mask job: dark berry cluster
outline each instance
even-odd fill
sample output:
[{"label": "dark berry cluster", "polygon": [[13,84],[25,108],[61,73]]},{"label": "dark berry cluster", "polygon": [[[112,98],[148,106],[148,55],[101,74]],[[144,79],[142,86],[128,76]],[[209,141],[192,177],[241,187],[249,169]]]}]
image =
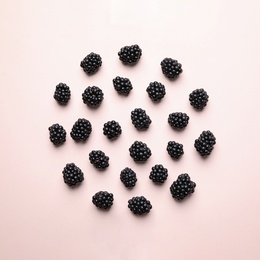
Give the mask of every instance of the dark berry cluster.
[{"label": "dark berry cluster", "polygon": [[115,90],[119,93],[124,95],[128,95],[133,88],[130,80],[127,78],[117,76],[117,77],[113,79],[113,83]]},{"label": "dark berry cluster", "polygon": [[174,141],[169,141],[167,147],[167,151],[170,156],[175,159],[179,159],[184,153],[183,149],[183,145]]},{"label": "dark berry cluster", "polygon": [[176,129],[181,129],[185,128],[188,124],[189,120],[189,116],[185,113],[180,112],[177,112],[169,114],[168,121],[168,122],[170,125],[172,127]]},{"label": "dark berry cluster", "polygon": [[62,125],[56,124],[54,124],[48,128],[49,130],[49,136],[50,140],[54,145],[58,145],[63,144],[66,140],[66,132]]},{"label": "dark berry cluster", "polygon": [[214,149],[214,145],[216,144],[216,139],[214,135],[211,131],[207,130],[208,131],[203,131],[200,135],[198,139],[196,139],[194,145],[196,149],[200,154],[201,156],[205,156],[210,155],[213,149]]},{"label": "dark berry cluster", "polygon": [[136,173],[130,168],[127,167],[123,169],[120,174],[120,179],[125,186],[125,187],[130,188],[134,187],[137,181]]},{"label": "dark berry cluster", "polygon": [[92,107],[96,107],[100,105],[103,100],[104,96],[103,92],[99,87],[95,86],[88,86],[84,91],[82,95],[83,102],[89,106]]},{"label": "dark berry cluster", "polygon": [[109,165],[109,157],[105,155],[105,153],[103,151],[99,150],[94,150],[89,153],[89,157],[90,163],[94,165],[95,168],[100,169],[102,170],[107,168]]},{"label": "dark berry cluster", "polygon": [[149,116],[147,115],[145,110],[140,108],[136,108],[131,112],[131,116],[132,124],[139,130],[143,130],[148,129],[152,121],[151,120]]},{"label": "dark berry cluster", "polygon": [[102,59],[100,55],[92,52],[86,56],[81,62],[80,65],[86,73],[90,75],[96,73],[101,65],[102,65]]},{"label": "dark berry cluster", "polygon": [[154,101],[160,101],[165,95],[166,94],[165,87],[164,85],[156,81],[155,82],[151,82],[147,88],[146,90],[150,98]]},{"label": "dark berry cluster", "polygon": [[161,184],[165,182],[168,176],[168,170],[160,164],[155,164],[157,165],[153,166],[151,171],[149,177],[153,182]]},{"label": "dark berry cluster", "polygon": [[142,52],[141,48],[137,45],[130,45],[132,46],[128,46],[122,47],[118,53],[119,58],[123,63],[128,64],[135,64],[140,58],[142,54]]},{"label": "dark berry cluster", "polygon": [[183,70],[182,71],[182,66],[178,61],[171,58],[166,58],[161,61],[161,66],[163,74],[167,77],[171,79],[175,78],[181,74]]},{"label": "dark berry cluster", "polygon": [[149,200],[148,200],[143,196],[138,196],[131,198],[128,202],[128,207],[133,213],[137,215],[141,215],[149,213],[152,208],[152,206]]},{"label": "dark berry cluster", "polygon": [[74,124],[70,133],[71,137],[76,141],[86,141],[90,135],[92,131],[92,126],[89,120],[83,118],[79,118]]},{"label": "dark berry cluster", "polygon": [[201,110],[207,105],[208,99],[209,97],[206,91],[202,88],[198,89],[197,89],[191,92],[189,96],[189,100],[191,105],[192,106],[196,109]]},{"label": "dark berry cluster", "polygon": [[118,122],[117,122],[114,120],[110,121],[109,121],[104,124],[103,129],[103,133],[108,139],[112,139],[116,138],[121,135],[122,131],[121,127]]},{"label": "dark berry cluster", "polygon": [[56,87],[54,94],[54,99],[61,104],[67,104],[70,99],[71,95],[71,92],[69,86],[68,86],[64,83],[59,83]]},{"label": "dark berry cluster", "polygon": [[131,146],[129,149],[130,155],[134,160],[138,162],[147,161],[151,155],[152,154],[150,149],[147,145],[147,144],[140,141],[135,141]]},{"label": "dark berry cluster", "polygon": [[63,178],[65,183],[70,186],[73,186],[80,183],[84,180],[84,175],[80,168],[78,167],[73,163],[68,163],[64,168],[62,174],[63,172]]},{"label": "dark berry cluster", "polygon": [[92,201],[95,206],[101,209],[105,209],[106,210],[110,208],[113,204],[114,199],[113,194],[106,191],[100,191],[96,193],[92,196]]}]

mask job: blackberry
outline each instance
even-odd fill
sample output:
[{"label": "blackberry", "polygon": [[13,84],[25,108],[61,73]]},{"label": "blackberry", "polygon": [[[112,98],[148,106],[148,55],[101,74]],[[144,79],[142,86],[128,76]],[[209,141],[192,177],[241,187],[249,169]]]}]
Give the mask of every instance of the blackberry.
[{"label": "blackberry", "polygon": [[152,122],[149,116],[147,115],[145,110],[140,108],[137,108],[132,111],[131,112],[131,116],[132,124],[139,130],[144,130],[149,128],[149,126],[151,123]]},{"label": "blackberry", "polygon": [[133,213],[137,215],[141,215],[149,213],[152,208],[152,206],[149,200],[148,200],[143,196],[135,196],[137,197],[133,197],[129,200],[128,201],[128,207]]},{"label": "blackberry", "polygon": [[142,51],[138,45],[132,45],[130,46],[126,46],[121,48],[119,52],[118,51],[119,58],[123,63],[128,64],[133,64],[137,63],[137,62],[140,58],[142,54]]},{"label": "blackberry", "polygon": [[179,74],[181,74],[183,70],[182,71],[182,66],[178,61],[171,58],[166,58],[162,60],[160,66],[161,64],[162,71],[165,76],[171,79],[175,78],[179,76]]},{"label": "blackberry", "polygon": [[113,83],[115,90],[119,93],[124,95],[128,95],[133,88],[130,80],[127,78],[117,76],[117,77],[113,79]]},{"label": "blackberry", "polygon": [[54,124],[48,128],[49,130],[49,136],[50,140],[54,145],[58,145],[63,144],[66,140],[66,132],[62,125],[56,124]]},{"label": "blackberry", "polygon": [[165,95],[166,94],[165,87],[164,85],[156,81],[155,82],[151,82],[147,88],[146,91],[151,99],[154,101],[160,101]]},{"label": "blackberry", "polygon": [[121,135],[122,131],[121,127],[118,122],[117,122],[113,120],[111,121],[109,121],[104,124],[103,129],[103,134],[107,136],[108,139],[112,139],[116,138]]},{"label": "blackberry", "polygon": [[130,168],[127,167],[121,171],[120,175],[120,179],[125,186],[126,187],[130,188],[134,187],[137,181],[136,173]]},{"label": "blackberry", "polygon": [[142,161],[147,161],[151,155],[151,151],[150,148],[148,148],[147,144],[144,143],[140,141],[135,141],[131,146],[129,149],[130,155],[134,160],[135,161],[139,162]]},{"label": "blackberry", "polygon": [[76,141],[86,141],[87,139],[90,135],[92,131],[92,126],[89,120],[83,118],[79,118],[74,124],[70,133],[71,137]]},{"label": "blackberry", "polygon": [[109,165],[109,157],[105,155],[106,154],[102,151],[98,150],[94,150],[89,153],[89,159],[91,164],[93,164],[95,168],[100,169],[102,170],[107,168]]},{"label": "blackberry", "polygon": [[167,147],[168,154],[173,158],[175,159],[179,159],[184,153],[183,149],[183,145],[174,141],[169,141]]},{"label": "blackberry", "polygon": [[53,96],[55,100],[61,104],[67,104],[70,99],[71,95],[71,92],[69,86],[68,86],[64,83],[59,83],[56,87],[54,94],[54,96]]},{"label": "blackberry", "polygon": [[189,96],[189,100],[191,105],[192,106],[196,109],[201,110],[207,105],[208,99],[209,97],[206,91],[202,88],[198,89],[197,89],[191,92]]},{"label": "blackberry", "polygon": [[198,139],[196,139],[194,145],[196,149],[200,154],[201,156],[205,156],[210,155],[213,149],[214,149],[214,145],[216,144],[216,139],[212,132],[208,130],[207,131],[203,131],[200,135]]},{"label": "blackberry", "polygon": [[98,70],[100,66],[101,68],[102,63],[102,59],[100,55],[92,52],[86,56],[81,62],[80,65],[86,73],[90,75],[96,73]]},{"label": "blackberry", "polygon": [[168,122],[171,126],[172,127],[177,129],[181,129],[185,128],[188,124],[189,120],[189,116],[185,113],[180,112],[177,112],[169,114],[168,121]]},{"label": "blackberry", "polygon": [[80,168],[78,167],[73,163],[68,163],[64,168],[62,174],[63,172],[63,178],[65,183],[70,186],[73,186],[77,184],[82,182],[84,179],[84,175]]},{"label": "blackberry", "polygon": [[89,85],[84,91],[82,95],[83,102],[89,106],[92,107],[96,107],[100,105],[103,100],[104,96],[103,92],[99,87],[95,86],[90,87]]},{"label": "blackberry", "polygon": [[172,195],[173,198],[180,201],[181,200],[182,200],[186,197],[191,194],[195,191],[196,183],[190,180],[190,176],[186,173],[179,175],[176,181],[174,181],[170,187],[170,191]]},{"label": "blackberry", "polygon": [[165,182],[168,176],[168,171],[167,169],[163,167],[164,166],[160,164],[156,164],[156,165],[152,167],[152,171],[150,173],[149,177],[153,182],[162,184],[163,183]]},{"label": "blackberry", "polygon": [[92,201],[95,206],[101,209],[109,209],[113,204],[114,199],[113,194],[106,191],[100,191],[96,193],[92,196]]}]

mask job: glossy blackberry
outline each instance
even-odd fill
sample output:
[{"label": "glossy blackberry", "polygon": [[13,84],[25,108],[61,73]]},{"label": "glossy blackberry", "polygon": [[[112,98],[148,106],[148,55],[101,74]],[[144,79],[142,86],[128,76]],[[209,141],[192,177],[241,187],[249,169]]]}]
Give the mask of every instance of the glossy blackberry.
[{"label": "glossy blackberry", "polygon": [[151,120],[149,116],[147,115],[145,110],[140,108],[137,108],[132,111],[131,112],[131,116],[132,124],[139,130],[143,130],[148,129],[152,121]]},{"label": "glossy blackberry", "polygon": [[192,106],[196,109],[201,110],[207,105],[208,99],[209,97],[206,91],[202,88],[201,89],[197,89],[191,92],[189,96],[189,100],[191,105]]},{"label": "glossy blackberry", "polygon": [[131,146],[129,149],[130,155],[134,160],[135,161],[139,162],[142,161],[147,161],[151,155],[151,151],[149,147],[144,143],[140,141],[135,141]]},{"label": "glossy blackberry", "polygon": [[134,187],[137,181],[136,173],[130,168],[127,167],[121,171],[120,175],[120,179],[125,186],[125,187],[130,188]]},{"label": "glossy blackberry", "polygon": [[66,140],[66,132],[62,125],[56,124],[54,124],[48,128],[49,130],[49,136],[50,140],[54,145],[58,145],[63,144]]},{"label": "glossy blackberry", "polygon": [[168,122],[171,126],[172,127],[177,129],[181,129],[185,128],[188,124],[189,120],[189,116],[185,113],[180,112],[177,112],[169,114],[168,121]]},{"label": "glossy blackberry", "polygon": [[100,105],[104,98],[104,96],[103,92],[99,87],[95,86],[88,86],[84,91],[82,95],[83,102],[89,106],[92,107],[96,107]]},{"label": "glossy blackberry", "polygon": [[55,100],[61,104],[67,104],[70,99],[71,95],[71,92],[69,86],[68,86],[64,83],[59,83],[56,87],[54,94],[54,96],[53,96]]},{"label": "glossy blackberry", "polygon": [[64,168],[62,174],[63,172],[63,178],[65,183],[70,186],[73,186],[77,184],[82,182],[84,179],[84,175],[80,168],[78,167],[73,163],[68,163]]},{"label": "glossy blackberry", "polygon": [[155,164],[157,165],[153,166],[151,171],[149,177],[153,182],[161,184],[165,182],[168,176],[168,171],[167,169],[162,166],[164,165],[159,164]]},{"label": "glossy blackberry", "polygon": [[191,194],[195,191],[196,183],[190,180],[190,176],[186,173],[179,175],[176,181],[174,181],[170,187],[170,191],[172,195],[173,198],[180,201],[181,200],[182,200],[186,197]]},{"label": "glossy blackberry", "polygon": [[106,191],[100,191],[98,192],[92,196],[92,201],[95,206],[101,209],[110,209],[113,204],[114,198],[113,194]]},{"label": "glossy blackberry", "polygon": [[152,206],[149,200],[148,200],[143,196],[135,196],[137,197],[133,197],[129,200],[128,201],[128,207],[133,213],[137,215],[141,215],[149,213],[152,208]]},{"label": "glossy blackberry", "polygon": [[86,56],[81,62],[80,65],[86,73],[90,75],[96,73],[101,65],[102,65],[102,59],[100,55],[92,52]]},{"label": "glossy blackberry", "polygon": [[70,133],[71,137],[76,141],[86,141],[87,139],[90,135],[92,131],[92,126],[89,120],[83,118],[79,118],[74,124]]},{"label": "glossy blackberry", "polygon": [[205,156],[210,155],[213,149],[214,149],[214,145],[216,144],[216,139],[212,132],[208,130],[207,131],[203,131],[200,135],[198,139],[196,139],[194,145],[196,149],[200,154],[201,156]]},{"label": "glossy blackberry", "polygon": [[119,58],[123,63],[128,64],[135,64],[140,58],[142,54],[142,51],[138,45],[132,45],[130,46],[126,46],[121,48],[119,52],[118,51]]},{"label": "glossy blackberry", "polygon": [[100,169],[102,170],[107,168],[109,165],[109,157],[105,155],[106,154],[102,151],[98,150],[94,150],[89,153],[89,159],[91,164],[93,164],[95,168]]},{"label": "glossy blackberry", "polygon": [[111,121],[109,121],[104,124],[103,129],[103,134],[107,136],[108,139],[112,139],[116,138],[121,135],[122,131],[121,127],[118,122],[117,122],[113,120]]},{"label": "glossy blackberry", "polygon": [[151,82],[147,88],[146,90],[150,98],[154,101],[160,101],[165,95],[166,94],[165,87],[164,85],[156,81],[155,82]]},{"label": "glossy blackberry", "polygon": [[175,159],[179,159],[184,153],[183,149],[183,145],[174,141],[169,141],[167,147],[167,151],[170,156]]},{"label": "glossy blackberry", "polygon": [[113,79],[113,83],[115,90],[119,93],[124,95],[128,95],[133,88],[130,80],[127,78],[117,76],[117,77]]},{"label": "glossy blackberry", "polygon": [[161,64],[162,71],[165,76],[171,79],[175,78],[179,76],[179,74],[181,74],[183,70],[182,71],[182,66],[178,61],[171,58],[164,58],[166,59],[162,60],[160,66]]}]

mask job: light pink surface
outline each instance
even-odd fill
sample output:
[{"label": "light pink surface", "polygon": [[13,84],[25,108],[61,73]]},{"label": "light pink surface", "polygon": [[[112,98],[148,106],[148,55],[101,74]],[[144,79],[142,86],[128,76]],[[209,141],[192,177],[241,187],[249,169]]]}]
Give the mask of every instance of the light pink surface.
[{"label": "light pink surface", "polygon": [[[45,259],[136,260],[187,259],[248,259],[259,260],[260,223],[259,102],[260,64],[259,1],[85,1],[13,1],[1,0],[0,5],[0,77],[1,157],[0,172],[1,177],[0,200],[1,204],[0,223],[0,259],[38,260]],[[181,204],[171,198],[169,187],[179,174],[188,172],[197,185],[195,193]],[[217,143],[211,156],[204,161],[196,152],[192,144],[202,131],[209,129],[216,135]],[[80,116],[89,119],[93,126],[93,132],[86,144],[77,144],[68,136],[72,125]],[[63,183],[62,170],[67,162],[73,162],[81,168],[85,175],[85,181],[77,189],[70,189]],[[123,66],[118,59],[117,53],[121,46],[138,43],[144,51],[139,63],[133,67]],[[97,85],[103,89],[106,98],[100,108],[92,110],[83,104],[81,97],[83,90],[90,85]],[[152,156],[145,165],[135,164],[129,155],[128,148],[135,139],[145,141],[152,150]],[[136,195],[143,195],[150,199],[153,206],[150,214],[144,217],[135,217],[127,207],[127,200]],[[145,109],[153,121],[149,130],[143,133],[137,132],[130,122],[130,111],[137,106]],[[182,62],[184,73],[175,81],[170,81],[161,74],[160,61],[166,57],[174,58]],[[88,77],[79,66],[80,61],[92,50],[103,57],[103,64],[98,73]],[[204,112],[194,112],[187,99],[191,90],[204,87],[211,98]],[[115,200],[110,212],[102,212],[96,209],[91,201],[92,194],[100,190],[107,190],[114,193]],[[88,153],[93,149],[102,149],[110,158],[110,167],[103,173],[96,171],[88,160]],[[185,111],[190,117],[190,123],[184,131],[179,133],[171,129],[167,123],[168,114],[175,111]],[[57,149],[49,142],[48,127],[54,123],[61,123],[68,133],[67,142]],[[153,104],[149,99],[145,90],[149,83],[156,80],[166,85],[167,94],[161,104]],[[116,75],[130,77],[134,88],[129,97],[119,97],[112,87],[112,80]],[[73,95],[67,107],[60,107],[52,97],[55,87],[60,82],[68,83]],[[102,133],[103,123],[112,119],[119,120],[124,134],[117,140],[110,143]],[[162,163],[169,171],[169,178],[163,186],[155,186],[148,178],[151,167],[157,163]],[[119,180],[119,173],[126,166],[134,168],[138,176],[137,186],[129,192]],[[166,145],[169,140],[183,142],[185,153],[181,160],[177,162],[171,160],[166,151]]]}]

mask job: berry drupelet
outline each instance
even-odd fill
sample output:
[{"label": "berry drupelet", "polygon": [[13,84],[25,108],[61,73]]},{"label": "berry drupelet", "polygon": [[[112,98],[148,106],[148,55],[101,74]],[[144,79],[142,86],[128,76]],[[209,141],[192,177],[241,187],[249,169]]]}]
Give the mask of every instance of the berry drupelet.
[{"label": "berry drupelet", "polygon": [[128,46],[122,47],[118,53],[119,59],[125,64],[134,64],[138,62],[142,54],[142,52],[141,48],[137,45],[130,45],[132,46]]},{"label": "berry drupelet", "polygon": [[156,101],[160,101],[165,95],[166,94],[165,87],[164,85],[156,81],[155,82],[151,82],[147,88],[146,91],[151,99],[152,100],[156,102]]},{"label": "berry drupelet", "polygon": [[120,127],[119,123],[114,120],[110,121],[109,121],[104,124],[103,129],[103,134],[109,139],[114,139],[120,136],[122,132],[121,125]]},{"label": "berry drupelet", "polygon": [[208,131],[203,131],[200,135],[198,139],[196,139],[194,145],[196,149],[200,154],[201,156],[205,156],[210,155],[213,149],[214,149],[214,145],[216,144],[216,139],[214,135],[211,131],[207,130]]},{"label": "berry drupelet", "polygon": [[62,174],[63,172],[63,178],[65,183],[70,186],[73,186],[80,183],[84,180],[84,175],[80,168],[78,167],[73,163],[68,163],[64,168]]},{"label": "berry drupelet", "polygon": [[74,124],[70,133],[71,136],[73,140],[78,141],[86,141],[87,139],[90,135],[92,131],[92,126],[89,120],[83,118],[79,118]]},{"label": "berry drupelet", "polygon": [[128,95],[133,88],[130,80],[127,78],[117,76],[117,77],[113,79],[113,84],[115,89],[119,94]]},{"label": "berry drupelet", "polygon": [[134,160],[134,161],[141,162],[147,161],[151,155],[152,154],[150,148],[144,143],[140,141],[135,141],[131,146],[129,149],[130,155]]},{"label": "berry drupelet", "polygon": [[167,169],[162,166],[164,165],[159,164],[155,164],[157,165],[153,166],[151,171],[149,177],[152,181],[156,183],[161,184],[165,182],[168,176],[168,171]]},{"label": "berry drupelet", "polygon": [[92,201],[95,206],[101,209],[106,209],[104,210],[110,209],[113,204],[114,199],[113,194],[106,191],[100,191],[96,193],[92,196]]},{"label": "berry drupelet", "polygon": [[137,181],[136,173],[130,168],[127,167],[121,171],[120,175],[120,179],[125,186],[125,187],[130,188],[134,187]]},{"label": "berry drupelet", "polygon": [[105,153],[103,151],[99,150],[94,150],[89,153],[89,157],[90,163],[94,165],[95,168],[102,170],[106,169],[109,165],[109,157],[105,155]]},{"label": "berry drupelet", "polygon": [[152,208],[152,206],[149,200],[148,200],[143,196],[135,196],[137,197],[132,197],[128,202],[128,207],[133,213],[137,215],[141,215],[149,213]]},{"label": "berry drupelet", "polygon": [[181,200],[182,200],[186,197],[191,194],[195,191],[196,183],[190,180],[190,176],[186,173],[179,175],[176,181],[174,181],[170,187],[170,191],[172,195],[173,198],[180,201]]},{"label": "berry drupelet", "polygon": [[197,89],[191,92],[189,96],[189,100],[191,105],[192,106],[196,109],[198,110],[202,110],[207,104],[209,97],[206,91],[202,88],[198,89]]},{"label": "berry drupelet", "polygon": [[168,122],[170,125],[172,127],[176,129],[181,129],[185,128],[188,124],[189,120],[189,116],[185,113],[180,112],[177,112],[169,114],[168,121]]},{"label": "berry drupelet", "polygon": [[166,58],[162,60],[160,66],[161,64],[162,71],[165,76],[171,79],[175,78],[179,76],[179,74],[181,74],[183,70],[182,71],[182,66],[178,61],[171,58]]},{"label": "berry drupelet", "polygon": [[56,124],[54,124],[48,128],[49,130],[49,136],[50,140],[54,145],[58,145],[63,144],[66,140],[66,132],[62,125]]},{"label": "berry drupelet", "polygon": [[61,104],[67,104],[70,99],[71,95],[71,92],[69,86],[68,86],[64,83],[59,83],[56,87],[54,94],[54,96],[53,96],[56,101]]},{"label": "berry drupelet", "polygon": [[100,55],[92,52],[86,56],[81,62],[80,65],[86,73],[90,75],[96,73],[101,65],[102,65],[102,59]]},{"label": "berry drupelet", "polygon": [[183,149],[183,145],[174,141],[169,141],[167,145],[167,151],[170,156],[175,159],[179,159],[184,153]]},{"label": "berry drupelet", "polygon": [[151,120],[149,116],[147,115],[145,110],[140,108],[137,108],[132,111],[131,112],[131,116],[132,124],[139,130],[144,130],[148,129],[152,121]]},{"label": "berry drupelet", "polygon": [[104,96],[103,92],[99,87],[95,86],[88,86],[84,91],[82,95],[83,102],[89,106],[92,107],[96,107],[100,105],[104,98]]}]

